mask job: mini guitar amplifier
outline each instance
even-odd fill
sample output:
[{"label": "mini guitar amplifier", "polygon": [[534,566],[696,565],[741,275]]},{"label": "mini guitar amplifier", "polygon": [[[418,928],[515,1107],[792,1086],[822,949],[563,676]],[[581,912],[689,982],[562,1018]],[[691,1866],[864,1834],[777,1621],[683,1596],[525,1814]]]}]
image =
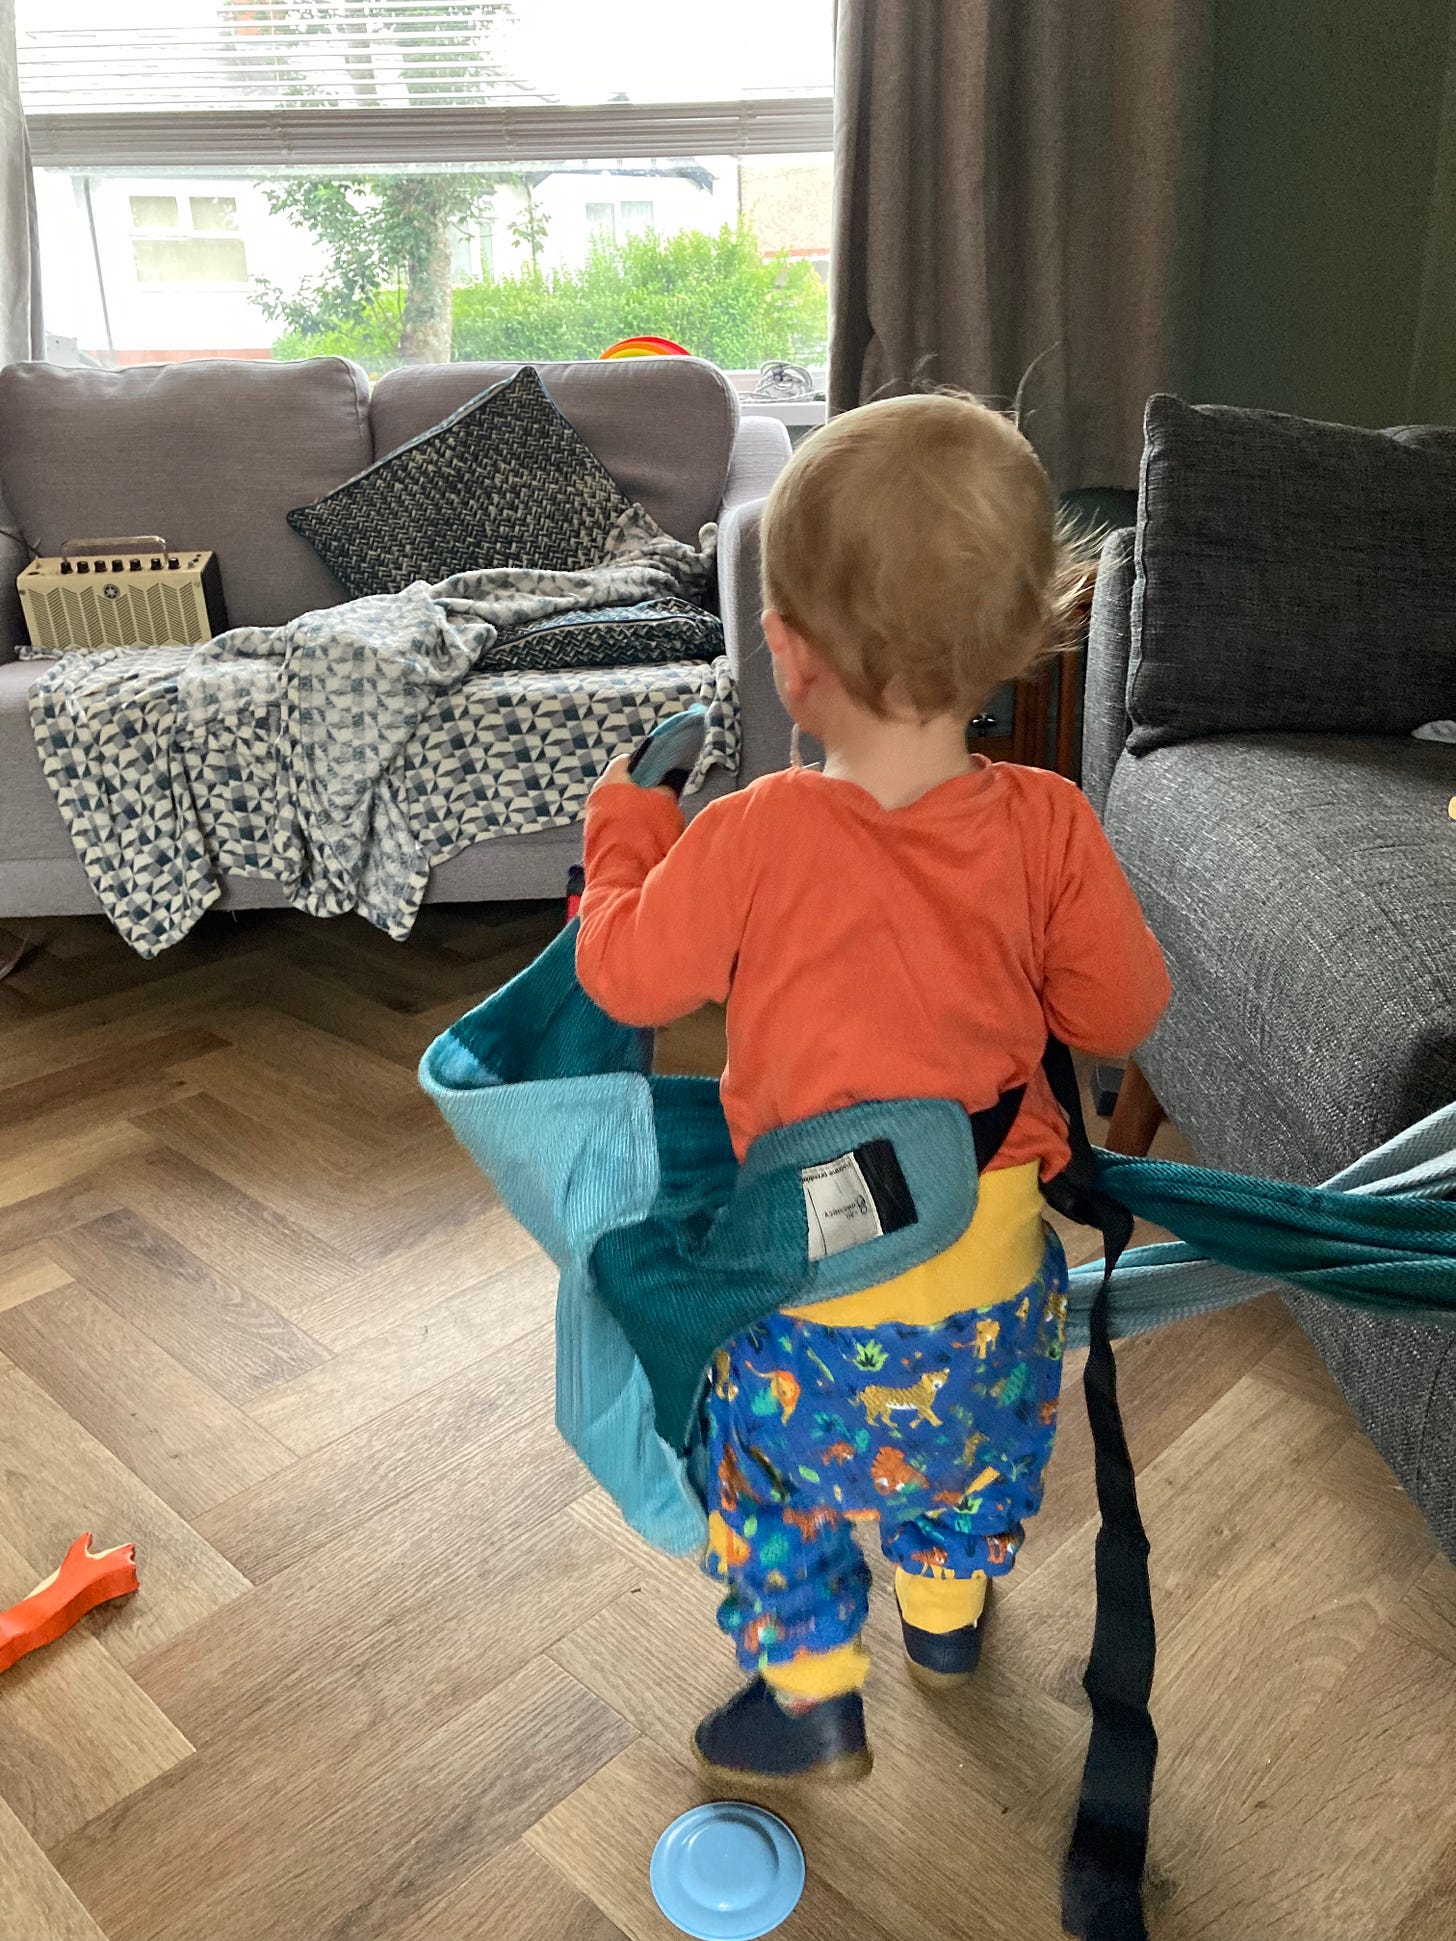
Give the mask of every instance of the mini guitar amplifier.
[{"label": "mini guitar amplifier", "polygon": [[65,542],[58,556],[36,558],[18,575],[17,586],[32,645],[48,651],[193,644],[209,640],[228,627],[216,554],[210,551],[173,552],[158,534]]}]

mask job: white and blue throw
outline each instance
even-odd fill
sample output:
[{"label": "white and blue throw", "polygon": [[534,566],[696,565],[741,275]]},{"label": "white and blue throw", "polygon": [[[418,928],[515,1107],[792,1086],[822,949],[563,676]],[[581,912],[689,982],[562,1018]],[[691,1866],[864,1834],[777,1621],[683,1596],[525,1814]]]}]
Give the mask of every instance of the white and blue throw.
[{"label": "white and blue throw", "polygon": [[474,571],[306,614],[282,626],[236,628],[201,646],[69,653],[47,669],[32,690],[29,712],[44,772],[97,897],[121,934],[145,958],[178,941],[220,896],[223,875],[274,879],[295,908],[320,916],[356,910],[397,939],[409,934],[433,866],[482,839],[573,824],[606,760],[631,747],[661,719],[700,702],[710,726],[697,773],[738,763],[737,689],[727,658],[608,668],[476,671],[479,659],[512,629],[556,614],[660,600],[701,599],[711,571],[715,529],[704,528],[697,548],[669,537],[634,505],[614,525],[602,563],[575,573],[513,567]]}]

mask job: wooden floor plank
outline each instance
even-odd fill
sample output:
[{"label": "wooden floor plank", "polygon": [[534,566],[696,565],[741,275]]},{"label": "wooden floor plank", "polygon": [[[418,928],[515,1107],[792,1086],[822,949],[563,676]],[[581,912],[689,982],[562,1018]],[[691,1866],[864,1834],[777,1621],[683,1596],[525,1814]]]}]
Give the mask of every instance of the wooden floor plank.
[{"label": "wooden floor plank", "polygon": [[0,1311],[20,1305],[38,1296],[70,1284],[70,1275],[39,1245],[32,1245],[19,1248],[0,1257]]},{"label": "wooden floor plank", "polygon": [[400,1321],[472,1287],[496,1271],[539,1260],[539,1247],[501,1204],[473,1187],[459,1202],[458,1217],[432,1221],[428,1204],[395,1208],[412,1222],[410,1239],[392,1259],[362,1261],[335,1290],[321,1294],[310,1312],[309,1332],[337,1351],[358,1346]]},{"label": "wooden floor plank", "polygon": [[491,1493],[487,1515],[493,1525],[548,1502],[554,1508],[572,1500],[586,1485],[586,1476],[551,1426],[550,1332],[539,1330],[344,1435],[324,1449],[197,1519],[199,1533],[257,1582],[269,1578],[334,1537],[384,1511],[419,1486],[445,1475],[462,1501]]},{"label": "wooden floor plank", "polygon": [[228,1037],[257,1071],[294,1092],[302,1089],[347,1124],[350,1120],[378,1129],[383,1148],[403,1134],[435,1125],[437,1110],[419,1085],[415,1070],[419,1052],[407,1066],[357,1043],[342,1057],[339,1038],[298,1016],[276,1009],[276,992],[269,990],[269,1000],[228,1017]]},{"label": "wooden floor plank", "polygon": [[231,1003],[245,1001],[257,974],[254,955],[242,951],[225,963],[178,970],[149,989],[107,990],[95,998],[4,1025],[5,1075],[12,1083],[41,1076],[59,1064],[93,1057],[157,1034],[160,1029],[207,1025],[225,1012]]},{"label": "wooden floor plank", "polygon": [[[75,1830],[190,1756],[192,1746],[84,1626],[20,1660],[0,1680],[0,1796],[42,1849],[54,1846]],[[30,1594],[37,1581],[31,1564],[0,1539],[0,1609]]]},{"label": "wooden floor plank", "polygon": [[1331,1702],[1312,1708],[1299,1729],[1286,1732],[1270,1718],[1257,1792],[1239,1796],[1236,1823],[1192,1861],[1166,1924],[1170,1941],[1207,1936],[1210,1941],[1242,1941],[1256,1925],[1281,1941],[1385,1941],[1428,1887],[1427,1851],[1448,1844],[1456,1833],[1456,1795],[1448,1781],[1456,1751],[1456,1668],[1387,1626],[1376,1633],[1348,1666]]},{"label": "wooden floor plank", "polygon": [[82,1286],[72,1285],[0,1314],[0,1348],[80,1424],[116,1455],[157,1495],[189,1520],[292,1462],[291,1450]]},{"label": "wooden floor plank", "polygon": [[[192,1908],[275,1849],[297,1840],[404,1762],[452,1720],[515,1677],[567,1630],[627,1588],[631,1576],[622,1559],[560,1512],[513,1542],[476,1541],[467,1503],[441,1495],[424,1510],[400,1513],[349,1535],[240,1602],[230,1624],[203,1624],[137,1669],[140,1683],[199,1748],[194,1759],[91,1824],[59,1849],[56,1862],[113,1941],[149,1934],[177,1908]],[[113,1865],[121,1844],[146,1859],[145,1875]]]},{"label": "wooden floor plank", "polygon": [[558,1274],[552,1262],[539,1253],[362,1340],[300,1376],[259,1393],[247,1404],[252,1418],[298,1454],[317,1450],[467,1367],[549,1323],[554,1310]]},{"label": "wooden floor plank", "polygon": [[436,1901],[401,1933],[397,1941],[494,1941],[624,1941],[621,1933],[587,1896],[572,1887],[565,1877],[520,1840],[468,1876],[456,1890]]},{"label": "wooden floor plank", "polygon": [[350,1941],[394,1941],[435,1900],[442,1899],[629,1744],[627,1725],[551,1663],[539,1659],[461,1713],[308,1829],[274,1847],[257,1842],[247,1864],[219,1892],[159,1907],[154,1901],[142,1921],[108,1920],[108,1941],[254,1941],[281,1933],[348,1936]]},{"label": "wooden floor plank", "polygon": [[108,1941],[16,1817],[0,1797],[0,1910],[4,1910],[7,1934],[17,1941]]},{"label": "wooden floor plank", "polygon": [[325,1360],[327,1351],[255,1294],[214,1274],[198,1257],[129,1211],[118,1211],[72,1229],[52,1243],[57,1258],[80,1283],[232,1402],[240,1402]]},{"label": "wooden floor plank", "polygon": [[109,1169],[104,1167],[7,1205],[0,1205],[0,1254],[9,1259],[20,1252],[40,1246],[43,1250],[59,1235],[104,1214],[118,1210],[122,1203],[110,1181]]},{"label": "wooden floor plank", "polygon": [[0,1472],[6,1483],[0,1494],[0,1537],[28,1563],[33,1584],[54,1570],[77,1535],[89,1529],[100,1548],[129,1541],[136,1545],[141,1591],[129,1598],[100,1608],[83,1622],[122,1665],[178,1635],[246,1590],[248,1581],[122,1463],[18,1368],[0,1371]]},{"label": "wooden floor plank", "polygon": [[328,1340],[313,1327],[315,1306],[334,1297],[345,1301],[360,1277],[359,1268],[342,1254],[183,1153],[158,1145],[108,1170],[107,1181],[117,1201],[173,1241],[195,1252],[224,1280],[246,1288],[320,1340]]},{"label": "wooden floor plank", "polygon": [[[22,1141],[0,1146],[0,1248],[8,1251],[52,1231],[47,1224],[48,1207],[28,1211],[25,1202],[74,1186],[112,1162],[146,1149],[152,1142],[148,1134],[129,1120],[99,1121],[95,1126],[38,1142]],[[5,1220],[6,1212],[14,1212],[14,1221]]]},{"label": "wooden floor plank", "polygon": [[371,1114],[309,1082],[305,1073],[288,1078],[255,1059],[250,1048],[228,1045],[192,1060],[181,1068],[195,1088],[268,1132],[270,1151],[280,1160],[326,1176],[347,1176],[387,1157],[397,1141],[397,1132],[381,1115]]},{"label": "wooden floor plank", "polygon": [[227,1043],[214,1032],[193,1028],[166,1032],[108,1048],[100,1054],[71,1063],[55,1063],[42,1075],[0,1085],[0,1133],[11,1135],[4,1142],[10,1147],[19,1128],[74,1116],[80,1106],[82,1124],[87,1118],[129,1116],[141,1095],[150,1103],[160,1080],[175,1067],[225,1049]]}]

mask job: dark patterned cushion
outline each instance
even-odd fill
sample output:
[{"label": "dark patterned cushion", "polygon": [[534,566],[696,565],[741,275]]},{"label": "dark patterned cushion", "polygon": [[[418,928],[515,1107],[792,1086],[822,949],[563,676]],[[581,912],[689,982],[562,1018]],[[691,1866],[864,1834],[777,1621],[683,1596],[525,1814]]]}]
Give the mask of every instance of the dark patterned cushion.
[{"label": "dark patterned cushion", "polygon": [[616,483],[547,394],[534,367],[527,366],[314,503],[288,512],[288,524],[307,538],[353,597],[394,592],[417,580],[433,584],[465,570],[517,566],[576,572],[601,560],[606,534],[628,505]]},{"label": "dark patterned cushion", "polygon": [[667,597],[633,604],[560,614],[505,633],[476,661],[477,669],[493,671],[628,666],[712,660],[724,653],[723,627],[718,617],[681,599]]},{"label": "dark patterned cushion", "polygon": [[1324,424],[1262,411],[1186,404],[1156,395],[1147,407],[1127,701],[1133,753],[1219,732],[1408,734],[1419,722],[1449,714],[1456,689],[1456,431],[1434,428],[1379,431]]}]

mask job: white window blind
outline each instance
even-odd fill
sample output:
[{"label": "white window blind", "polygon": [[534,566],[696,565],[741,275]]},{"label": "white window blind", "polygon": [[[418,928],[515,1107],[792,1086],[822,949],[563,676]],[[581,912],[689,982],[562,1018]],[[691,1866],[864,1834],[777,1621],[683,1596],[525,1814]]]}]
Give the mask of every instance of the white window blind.
[{"label": "white window blind", "polygon": [[756,27],[784,18],[774,0],[742,0],[725,16],[694,7],[662,30],[631,25],[603,0],[131,0],[17,0],[20,89],[37,163],[63,167],[449,166],[476,162],[617,156],[822,152],[831,145],[826,0],[804,0],[794,34],[755,38]]}]

